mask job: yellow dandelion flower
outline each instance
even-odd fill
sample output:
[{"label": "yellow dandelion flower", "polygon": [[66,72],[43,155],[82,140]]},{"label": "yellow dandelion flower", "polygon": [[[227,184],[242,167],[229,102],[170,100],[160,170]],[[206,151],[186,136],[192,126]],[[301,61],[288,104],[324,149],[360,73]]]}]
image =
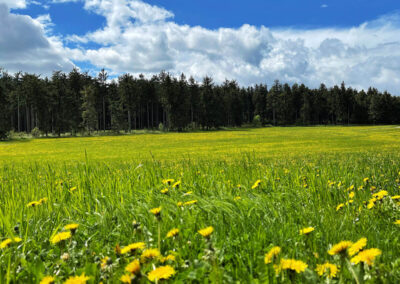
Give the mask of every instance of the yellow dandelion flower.
[{"label": "yellow dandelion flower", "polygon": [[155,215],[155,216],[159,216],[161,213],[161,207],[157,207],[159,208],[154,208],[148,211],[151,213]]},{"label": "yellow dandelion flower", "polygon": [[144,242],[136,242],[138,243],[133,243],[121,249],[121,254],[125,254],[129,252],[135,252],[135,251],[144,249],[146,245],[145,244]]},{"label": "yellow dandelion flower", "polygon": [[369,182],[369,178],[367,177],[363,179],[364,184],[365,183],[368,183]]},{"label": "yellow dandelion flower", "polygon": [[172,267],[168,265],[164,266],[161,266],[152,271],[148,273],[148,279],[153,282],[156,281],[164,279],[168,279],[176,273],[176,272],[173,267]]},{"label": "yellow dandelion flower", "polygon": [[166,237],[169,238],[177,236],[179,233],[179,229],[177,228],[173,228],[175,229],[171,229],[167,234]]},{"label": "yellow dandelion flower", "polygon": [[85,273],[84,273],[80,276],[74,276],[68,277],[70,278],[63,283],[65,284],[85,284],[90,278],[91,277],[85,276]]},{"label": "yellow dandelion flower", "polygon": [[300,273],[305,271],[305,269],[309,266],[304,262],[299,260],[291,259],[281,259],[280,264],[279,270],[291,270],[297,272],[295,273]]},{"label": "yellow dandelion flower", "polygon": [[71,223],[73,224],[69,224],[64,227],[65,230],[70,230],[72,233],[76,231],[79,226],[79,224]]},{"label": "yellow dandelion flower", "polygon": [[28,202],[27,207],[35,207],[39,205],[41,205],[41,203],[37,201],[34,201],[29,203]]},{"label": "yellow dandelion flower", "polygon": [[274,258],[275,257],[279,255],[281,251],[281,248],[277,246],[274,247],[270,249],[270,250],[265,256],[264,260],[265,264],[268,264],[272,262]]},{"label": "yellow dandelion flower", "polygon": [[323,276],[325,273],[328,278],[335,278],[339,270],[337,265],[327,262],[324,264],[318,264],[316,270],[319,276]]},{"label": "yellow dandelion flower", "polygon": [[209,227],[202,229],[198,231],[199,234],[206,238],[209,238],[212,233],[213,233],[214,229],[212,226],[209,226]]},{"label": "yellow dandelion flower", "polygon": [[175,188],[179,188],[181,184],[181,181],[178,181],[174,183],[172,187]]},{"label": "yellow dandelion flower", "polygon": [[393,223],[396,225],[400,225],[400,220],[397,220]]},{"label": "yellow dandelion flower", "polygon": [[107,255],[106,258],[105,256],[102,260],[101,258],[101,265],[100,265],[102,270],[104,270],[107,266],[108,263],[110,259]]},{"label": "yellow dandelion flower", "polygon": [[0,249],[3,249],[9,246],[13,243],[18,243],[22,241],[22,239],[18,237],[17,237],[13,238],[14,239],[9,238],[0,243]]},{"label": "yellow dandelion flower", "polygon": [[258,185],[260,185],[262,181],[261,180],[257,180],[253,185],[251,188],[251,189],[255,189],[256,188],[260,186]]},{"label": "yellow dandelion flower", "polygon": [[76,191],[77,187],[73,187],[68,190],[71,192],[71,193],[75,191]]},{"label": "yellow dandelion flower", "polygon": [[342,241],[334,245],[328,252],[328,254],[332,255],[341,254],[339,253],[344,253],[353,243],[350,241]]},{"label": "yellow dandelion flower", "polygon": [[174,181],[174,179],[165,179],[161,182],[166,185],[171,185]]},{"label": "yellow dandelion flower", "polygon": [[351,191],[354,190],[355,186],[353,185],[351,185],[348,189],[347,187],[347,191]]},{"label": "yellow dandelion flower", "polygon": [[366,238],[362,238],[358,240],[358,241],[351,245],[351,246],[348,250],[348,252],[349,256],[353,256],[363,249],[367,244],[367,240]]},{"label": "yellow dandelion flower", "polygon": [[169,188],[166,188],[162,190],[161,191],[162,194],[167,194],[169,190],[167,189]]},{"label": "yellow dandelion flower", "polygon": [[190,195],[193,194],[193,191],[189,191],[185,193],[184,196]]},{"label": "yellow dandelion flower", "polygon": [[163,257],[160,259],[161,263],[163,263],[167,261],[175,261],[176,259],[175,255],[170,254],[165,257]]},{"label": "yellow dandelion flower", "polygon": [[37,202],[40,204],[46,203],[48,199],[49,198],[42,198]]},{"label": "yellow dandelion flower", "polygon": [[350,192],[349,194],[349,198],[352,199],[354,198],[355,194],[354,192]]},{"label": "yellow dandelion flower", "polygon": [[45,276],[40,282],[40,284],[50,284],[54,283],[55,279],[54,277],[50,276]]},{"label": "yellow dandelion flower", "polygon": [[313,253],[313,254],[316,259],[319,259],[319,254],[316,252]]},{"label": "yellow dandelion flower", "polygon": [[351,259],[351,263],[357,264],[361,262],[367,263],[369,266],[373,265],[373,263],[376,257],[382,254],[381,250],[380,250],[376,248],[372,248],[370,249],[364,250],[359,253],[359,254],[355,256]]},{"label": "yellow dandelion flower", "polygon": [[394,200],[399,200],[400,199],[400,195],[396,195],[391,197],[393,201]]},{"label": "yellow dandelion flower", "polygon": [[135,260],[131,262],[125,267],[125,271],[128,272],[133,273],[131,274],[136,274],[140,271],[141,267],[140,266],[140,262],[137,260]]},{"label": "yellow dandelion flower", "polygon": [[306,235],[314,231],[316,229],[313,227],[306,227],[308,228],[304,228],[300,230],[300,235]]},{"label": "yellow dandelion flower", "polygon": [[199,201],[197,200],[190,200],[192,201],[188,201],[182,204],[185,206],[187,206],[195,204]]},{"label": "yellow dandelion flower", "polygon": [[338,211],[345,206],[344,203],[339,204],[336,208],[336,211]]},{"label": "yellow dandelion flower", "polygon": [[71,238],[71,232],[69,231],[67,232],[61,232],[52,237],[50,241],[51,241],[52,244],[56,244],[60,242]]},{"label": "yellow dandelion flower", "polygon": [[384,197],[388,195],[388,192],[386,190],[382,190],[377,193],[373,194],[373,198],[374,197],[378,200],[382,200]]},{"label": "yellow dandelion flower", "polygon": [[242,198],[239,196],[237,196],[233,199],[236,201],[240,200]]},{"label": "yellow dandelion flower", "polygon": [[367,206],[367,209],[371,209],[375,206],[375,202],[372,202],[370,201]]},{"label": "yellow dandelion flower", "polygon": [[141,262],[145,262],[149,260],[158,258],[161,255],[159,250],[157,249],[148,249],[144,250],[141,256]]},{"label": "yellow dandelion flower", "polygon": [[131,275],[127,274],[124,275],[123,274],[120,278],[120,281],[123,283],[131,284]]},{"label": "yellow dandelion flower", "polygon": [[177,202],[177,206],[180,207],[184,206],[183,205],[183,202]]}]

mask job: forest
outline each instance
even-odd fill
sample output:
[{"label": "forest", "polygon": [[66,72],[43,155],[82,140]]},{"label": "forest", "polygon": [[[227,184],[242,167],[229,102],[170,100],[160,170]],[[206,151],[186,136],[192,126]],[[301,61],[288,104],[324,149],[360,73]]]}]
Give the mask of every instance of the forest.
[{"label": "forest", "polygon": [[400,97],[370,87],[367,91],[361,91],[348,87],[344,83],[329,88],[322,83],[319,88],[313,89],[301,84],[282,84],[277,79],[271,87],[264,84],[246,87],[241,86],[234,80],[216,84],[211,77],[206,77],[199,83],[192,77],[187,78],[184,74],[177,78],[164,71],[150,78],[140,75],[136,77],[130,74],[124,74],[112,80],[104,69],[95,77],[75,69],[68,73],[55,71],[50,78],[22,72],[12,74],[0,69],[0,138],[6,138],[10,131],[30,133],[34,131],[46,136],[75,135],[79,133],[91,134],[96,131],[113,131],[117,132],[141,129],[155,129],[177,131],[200,129],[206,130],[247,125],[259,126],[264,125],[284,126],[289,125],[343,125],[400,124]]}]

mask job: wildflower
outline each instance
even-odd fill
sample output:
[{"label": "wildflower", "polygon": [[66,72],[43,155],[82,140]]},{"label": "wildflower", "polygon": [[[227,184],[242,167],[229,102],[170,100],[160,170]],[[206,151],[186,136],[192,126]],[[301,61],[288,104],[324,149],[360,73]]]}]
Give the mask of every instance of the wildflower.
[{"label": "wildflower", "polygon": [[209,238],[213,232],[214,230],[215,229],[211,226],[208,227],[203,229],[202,229],[198,231],[199,234],[206,238]]},{"label": "wildflower", "polygon": [[382,200],[384,197],[388,195],[388,192],[384,190],[382,190],[377,193],[373,194],[373,198],[374,197],[378,200]]},{"label": "wildflower", "polygon": [[333,255],[339,254],[345,252],[353,243],[350,241],[342,241],[334,245],[328,252],[328,254]]},{"label": "wildflower", "polygon": [[193,191],[189,191],[185,193],[184,196],[190,195],[194,192]]},{"label": "wildflower", "polygon": [[50,276],[45,276],[40,282],[40,284],[50,284],[54,283],[55,279],[54,277]]},{"label": "wildflower", "polygon": [[68,261],[70,257],[69,253],[64,253],[63,256],[62,254],[60,258],[64,261]]},{"label": "wildflower", "polygon": [[190,200],[192,201],[188,201],[182,204],[185,206],[187,206],[195,204],[199,201],[197,200]]},{"label": "wildflower", "polygon": [[37,201],[34,201],[29,203],[28,202],[27,207],[35,207],[39,205],[40,205],[42,204]]},{"label": "wildflower", "polygon": [[304,228],[300,230],[300,235],[306,235],[314,231],[316,229],[313,227],[306,227],[308,228]]},{"label": "wildflower", "polygon": [[68,280],[63,283],[65,284],[85,284],[90,278],[83,273],[81,276],[70,276]]},{"label": "wildflower", "polygon": [[355,186],[353,185],[351,185],[348,189],[347,187],[347,191],[351,191],[354,190]]},{"label": "wildflower", "polygon": [[367,244],[367,240],[366,238],[362,238],[360,239],[352,245],[351,246],[348,250],[348,252],[349,256],[353,256],[363,249]]},{"label": "wildflower", "polygon": [[37,202],[40,204],[46,203],[48,199],[49,198],[42,198]]},{"label": "wildflower", "polygon": [[364,186],[362,185],[358,187],[357,190],[359,191],[364,189]]},{"label": "wildflower", "polygon": [[18,237],[16,237],[12,239],[10,238],[9,238],[0,243],[0,249],[1,249],[5,248],[9,246],[13,243],[18,243],[22,241],[22,239]]},{"label": "wildflower", "polygon": [[369,200],[367,207],[367,209],[371,209],[375,206],[375,202],[378,200],[375,198],[373,198]]},{"label": "wildflower", "polygon": [[161,191],[162,194],[167,194],[169,190],[167,189],[169,188],[166,188],[162,190]]},{"label": "wildflower", "polygon": [[79,224],[71,223],[73,224],[69,224],[64,227],[65,230],[70,230],[72,234],[75,233],[75,232],[79,226]]},{"label": "wildflower", "polygon": [[242,198],[239,196],[237,196],[233,199],[236,201],[240,200]]},{"label": "wildflower", "polygon": [[174,179],[165,179],[161,182],[166,185],[171,185],[174,181]]},{"label": "wildflower", "polygon": [[304,272],[308,265],[302,261],[293,259],[281,259],[280,263],[278,267],[278,271],[283,270],[291,270],[297,272],[295,273],[299,273]]},{"label": "wildflower", "polygon": [[364,184],[365,183],[368,183],[369,182],[369,178],[367,177],[363,179]]},{"label": "wildflower", "polygon": [[107,256],[105,257],[102,259],[101,258],[101,262],[100,266],[103,271],[107,266],[110,260],[111,262],[111,259]]},{"label": "wildflower", "polygon": [[256,188],[260,186],[258,185],[260,185],[262,181],[261,180],[257,180],[253,185],[251,188],[251,189],[255,189]]},{"label": "wildflower", "polygon": [[50,243],[56,244],[60,242],[71,238],[71,232],[67,231],[69,232],[61,232],[52,237],[50,241],[52,242]]},{"label": "wildflower", "polygon": [[148,278],[149,280],[153,282],[156,281],[163,279],[168,279],[176,273],[176,272],[172,266],[167,265],[165,266],[161,266],[150,272],[149,271]]},{"label": "wildflower", "polygon": [[179,233],[179,229],[177,228],[175,228],[171,230],[167,233],[166,237],[168,238],[177,236]]},{"label": "wildflower", "polygon": [[161,212],[161,207],[157,207],[159,208],[154,208],[148,211],[150,212],[157,217],[160,216]]},{"label": "wildflower", "polygon": [[125,271],[128,272],[133,273],[131,274],[136,274],[140,271],[141,267],[140,266],[140,262],[137,260],[135,260],[131,262],[125,267]]},{"label": "wildflower", "polygon": [[357,255],[351,259],[351,263],[357,264],[361,262],[367,263],[369,266],[373,264],[374,261],[377,256],[381,255],[382,251],[376,248],[372,248],[370,249],[364,250],[362,251]]},{"label": "wildflower", "polygon": [[400,225],[400,220],[396,220],[394,223],[394,224],[399,225]]},{"label": "wildflower", "polygon": [[75,191],[76,191],[77,187],[73,187],[68,190],[71,192],[71,193]]},{"label": "wildflower", "polygon": [[281,251],[281,248],[277,246],[274,247],[270,249],[270,250],[265,256],[264,260],[265,264],[268,264],[272,262],[274,258],[275,257],[279,255]]},{"label": "wildflower", "polygon": [[129,252],[135,252],[136,250],[140,250],[145,248],[145,246],[146,246],[144,242],[136,242],[138,243],[133,243],[121,249],[121,254],[125,254]]},{"label": "wildflower", "polygon": [[316,259],[320,258],[319,257],[319,254],[316,252],[313,253],[313,254]]},{"label": "wildflower", "polygon": [[130,284],[131,282],[131,275],[127,274],[124,275],[123,274],[120,278],[120,280],[122,283],[126,283]]},{"label": "wildflower", "polygon": [[167,256],[160,259],[161,262],[163,263],[167,261],[175,261],[176,259],[175,255],[170,254],[168,255]]},{"label": "wildflower", "polygon": [[353,191],[349,193],[349,198],[352,199],[354,198],[355,194]]},{"label": "wildflower", "polygon": [[178,181],[174,183],[172,187],[175,188],[179,188],[181,184],[181,181]]},{"label": "wildflower", "polygon": [[372,192],[376,190],[376,186],[371,186],[370,189],[371,193]]},{"label": "wildflower", "polygon": [[342,208],[344,207],[344,203],[339,204],[336,208],[336,211],[338,211]]},{"label": "wildflower", "polygon": [[327,262],[324,264],[318,264],[316,270],[319,276],[324,276],[322,275],[326,274],[328,278],[332,278],[336,277],[337,273],[339,270],[337,265]]},{"label": "wildflower", "polygon": [[390,197],[393,199],[391,200],[399,200],[400,199],[400,195],[398,195]]},{"label": "wildflower", "polygon": [[159,250],[157,249],[148,249],[144,250],[141,256],[141,262],[146,262],[148,260],[157,258],[161,255]]}]

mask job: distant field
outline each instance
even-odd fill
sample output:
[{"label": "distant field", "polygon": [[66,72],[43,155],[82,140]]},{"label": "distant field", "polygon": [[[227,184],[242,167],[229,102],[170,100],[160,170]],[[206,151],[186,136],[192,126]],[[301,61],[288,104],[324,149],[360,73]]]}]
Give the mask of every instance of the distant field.
[{"label": "distant field", "polygon": [[[38,283],[46,276],[54,277],[55,283],[62,283],[70,277],[85,274],[91,283],[147,282],[210,283],[324,283],[328,280],[332,283],[395,283],[400,281],[400,225],[395,223],[400,217],[400,128],[393,126],[363,127],[302,127],[247,129],[214,132],[146,134],[124,136],[22,140],[0,143],[0,283]],[[349,250],[332,246],[344,240],[355,242],[364,237],[368,240],[362,240]],[[205,238],[197,231],[210,226],[215,230]],[[147,249],[129,249],[128,244],[143,242]],[[176,237],[167,237],[167,233],[173,228],[180,229]],[[274,257],[268,253],[276,245],[281,251]],[[160,217],[155,216],[150,210],[161,206]],[[70,229],[64,227],[69,224],[79,224],[72,235]],[[52,238],[62,231],[66,241]],[[138,260],[140,271],[132,269],[134,260]],[[310,227],[310,232],[301,230]]]},{"label": "distant field", "polygon": [[307,127],[268,128],[256,129],[239,129],[232,131],[185,133],[145,134],[126,136],[111,136],[99,137],[21,140],[0,143],[0,161],[66,161],[70,160],[81,161],[85,160],[85,150],[90,160],[148,160],[153,158],[163,160],[178,160],[191,158],[222,159],[240,158],[244,153],[255,153],[259,158],[268,157],[291,156],[322,153],[348,153],[378,151],[396,151],[400,149],[400,129],[393,126],[373,127]]}]

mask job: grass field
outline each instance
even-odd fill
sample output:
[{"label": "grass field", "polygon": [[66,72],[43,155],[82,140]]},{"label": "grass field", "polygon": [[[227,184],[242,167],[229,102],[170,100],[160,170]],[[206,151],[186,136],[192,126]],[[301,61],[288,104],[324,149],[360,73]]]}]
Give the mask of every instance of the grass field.
[{"label": "grass field", "polygon": [[[400,281],[400,225],[394,223],[400,218],[400,128],[392,126],[369,127],[329,127],[240,129],[216,132],[149,134],[127,136],[22,140],[0,143],[0,283],[38,283],[50,275],[56,283],[84,280],[70,277],[86,275],[89,283],[152,282],[205,283],[279,283],[283,282],[334,283],[395,283]],[[173,228],[180,229],[176,236],[166,237]],[[198,231],[210,226],[214,228],[201,233],[209,236],[203,237]],[[160,215],[150,209],[161,207]],[[344,243],[339,247],[334,245],[345,240],[353,243]],[[78,228],[64,226],[77,223]]]}]

